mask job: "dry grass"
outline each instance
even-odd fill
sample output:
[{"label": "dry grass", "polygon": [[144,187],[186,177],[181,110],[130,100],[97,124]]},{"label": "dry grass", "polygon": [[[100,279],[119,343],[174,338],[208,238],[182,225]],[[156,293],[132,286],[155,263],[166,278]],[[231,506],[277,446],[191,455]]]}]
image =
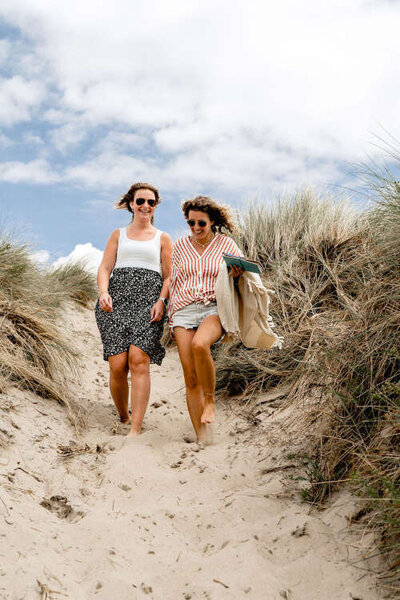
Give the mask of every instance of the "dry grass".
[{"label": "dry grass", "polygon": [[284,377],[286,381],[297,382],[301,373],[307,372],[307,377],[316,375],[320,384],[320,375],[313,372],[318,365],[314,358],[326,344],[327,337],[346,336],[346,327],[340,323],[342,304],[352,297],[355,286],[352,267],[357,260],[363,240],[363,227],[355,217],[355,213],[346,202],[335,202],[329,197],[318,197],[309,190],[305,190],[292,198],[278,201],[270,207],[255,202],[241,214],[240,227],[236,238],[246,255],[262,263],[265,284],[276,291],[270,309],[278,332],[284,336],[285,343],[282,350],[274,350],[270,353],[254,350],[250,351],[237,344],[237,353],[232,353],[230,348],[223,347],[221,358],[218,362],[218,387],[232,393],[244,392],[255,393],[279,384]]},{"label": "dry grass", "polygon": [[[72,270],[74,278],[68,287],[63,284],[71,270],[63,268],[49,274],[38,268],[31,260],[28,246],[11,242],[6,233],[0,233],[0,391],[4,391],[10,383],[30,390],[42,396],[54,399],[67,407],[70,416],[76,427],[82,423],[82,416],[77,403],[71,396],[69,389],[69,382],[77,377],[76,357],[74,350],[67,345],[57,324],[59,316],[58,310],[64,301],[72,297],[82,305],[84,299],[92,299],[93,295],[90,291],[89,279],[95,279],[85,273],[81,267]],[[78,292],[81,282],[83,289],[82,295]]]},{"label": "dry grass", "polygon": [[[221,394],[242,393],[245,399],[280,385],[290,385],[285,405],[305,406],[304,398],[316,399],[303,413],[303,427],[306,450],[314,472],[307,494],[309,500],[320,503],[331,493],[336,481],[352,478],[356,489],[366,500],[369,521],[375,530],[388,564],[385,580],[393,593],[400,593],[400,462],[399,458],[400,414],[399,376],[400,358],[399,334],[400,316],[400,185],[386,172],[378,174],[370,173],[370,188],[378,198],[375,207],[359,215],[345,203],[317,196],[307,189],[292,198],[278,201],[270,207],[254,203],[243,212],[237,240],[248,256],[263,263],[265,283],[276,291],[271,312],[279,333],[285,336],[284,349],[267,352],[246,349],[240,344],[221,348],[217,356],[217,384]],[[313,428],[315,435],[306,435]]]},{"label": "dry grass", "polygon": [[86,268],[85,262],[68,263],[53,270],[47,272],[48,285],[60,291],[63,296],[68,298],[82,306],[89,306],[97,297],[98,293],[95,278]]},{"label": "dry grass", "polygon": [[80,455],[92,454],[97,455],[102,454],[106,454],[108,451],[105,444],[98,444],[92,448],[87,444],[80,444],[72,440],[69,445],[58,445],[58,454],[65,460],[73,458]]}]

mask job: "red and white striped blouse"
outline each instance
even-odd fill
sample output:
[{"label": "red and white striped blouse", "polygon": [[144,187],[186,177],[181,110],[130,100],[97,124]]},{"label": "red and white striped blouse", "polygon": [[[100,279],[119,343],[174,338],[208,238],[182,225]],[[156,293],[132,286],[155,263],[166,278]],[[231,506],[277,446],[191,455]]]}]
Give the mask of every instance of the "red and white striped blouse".
[{"label": "red and white striped blouse", "polygon": [[193,302],[208,304],[216,299],[215,294],[215,284],[220,266],[223,262],[223,252],[239,256],[244,255],[232,238],[218,232],[201,255],[196,250],[189,237],[180,238],[174,245],[172,256],[169,308],[169,319],[171,324],[173,314],[178,310]]}]

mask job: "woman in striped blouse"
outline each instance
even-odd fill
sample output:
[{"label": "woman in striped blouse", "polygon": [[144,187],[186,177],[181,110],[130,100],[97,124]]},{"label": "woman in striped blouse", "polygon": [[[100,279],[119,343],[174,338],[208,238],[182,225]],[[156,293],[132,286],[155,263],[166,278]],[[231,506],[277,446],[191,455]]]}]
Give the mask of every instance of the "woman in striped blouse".
[{"label": "woman in striped blouse", "polygon": [[[190,235],[180,239],[175,243],[172,255],[169,314],[170,326],[177,343],[185,379],[188,410],[198,441],[205,441],[206,424],[215,421],[215,368],[210,349],[211,345],[219,339],[223,332],[217,309],[215,293],[215,284],[219,269],[223,261],[223,253],[243,255],[234,240],[220,231],[225,230],[232,233],[234,227],[232,216],[227,208],[218,204],[208,197],[200,196],[182,203],[182,209],[190,229]],[[235,266],[231,272],[234,277],[239,276],[242,271]]]}]

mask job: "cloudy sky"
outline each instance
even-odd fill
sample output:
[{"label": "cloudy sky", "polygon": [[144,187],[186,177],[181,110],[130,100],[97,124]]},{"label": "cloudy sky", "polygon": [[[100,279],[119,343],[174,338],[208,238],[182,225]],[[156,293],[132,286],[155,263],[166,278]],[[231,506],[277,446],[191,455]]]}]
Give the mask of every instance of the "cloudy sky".
[{"label": "cloudy sky", "polygon": [[33,242],[41,260],[56,260],[74,251],[76,255],[91,253],[92,247],[103,249],[111,230],[128,222],[125,214],[112,208],[114,202],[135,181],[149,181],[159,188],[164,201],[158,209],[156,225],[176,236],[183,226],[179,207],[181,200],[202,192],[235,205],[255,195],[267,199],[274,193],[309,184],[324,188],[352,187],[348,165],[379,154],[374,135],[385,129],[395,136],[399,135],[400,3],[396,0],[279,0],[115,0],[111,2],[88,0],[2,0],[0,8],[0,221]]}]

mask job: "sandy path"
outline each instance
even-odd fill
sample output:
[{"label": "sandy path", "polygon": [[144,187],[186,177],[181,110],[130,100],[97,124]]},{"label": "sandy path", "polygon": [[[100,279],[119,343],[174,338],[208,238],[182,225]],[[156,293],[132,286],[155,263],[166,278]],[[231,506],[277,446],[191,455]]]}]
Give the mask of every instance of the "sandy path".
[{"label": "sandy path", "polygon": [[[353,511],[356,503],[344,493],[326,512],[311,511],[292,491],[285,474],[278,471],[262,475],[261,468],[286,461],[283,447],[268,447],[268,421],[264,422],[265,434],[258,433],[226,406],[219,408],[215,444],[200,451],[184,438],[192,433],[185,406],[181,372],[175,349],[169,350],[162,368],[152,368],[152,394],[143,435],[136,440],[124,441],[121,427],[117,425],[107,389],[107,365],[101,360],[99,340],[90,311],[67,311],[71,337],[87,358],[82,361],[83,383],[75,383],[75,392],[91,413],[89,429],[78,439],[66,421],[64,410],[51,402],[14,390],[8,396],[10,411],[2,426],[3,435],[15,441],[1,451],[0,597],[5,600],[28,600],[38,598],[100,599],[211,600],[237,599],[296,600],[378,600],[373,579],[360,566],[350,565],[361,558],[353,546],[358,540],[347,533],[345,516]],[[57,451],[58,444],[69,445],[72,438],[87,452],[65,459]]]}]

